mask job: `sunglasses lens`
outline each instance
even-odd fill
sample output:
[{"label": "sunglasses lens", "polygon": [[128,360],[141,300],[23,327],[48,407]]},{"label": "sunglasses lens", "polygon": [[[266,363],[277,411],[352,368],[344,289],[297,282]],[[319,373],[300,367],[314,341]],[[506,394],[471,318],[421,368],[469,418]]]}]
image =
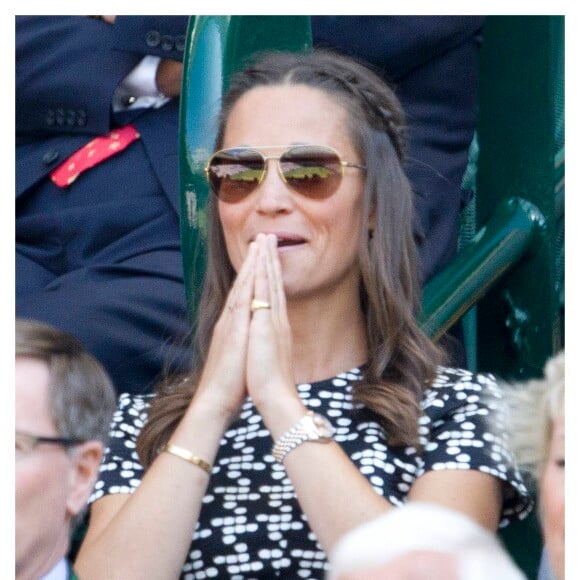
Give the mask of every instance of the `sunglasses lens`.
[{"label": "sunglasses lens", "polygon": [[241,149],[230,149],[218,152],[212,158],[208,167],[208,178],[212,189],[223,202],[234,203],[242,200],[257,187],[262,178],[265,166],[264,159],[259,152],[253,150]]},{"label": "sunglasses lens", "polygon": [[340,158],[336,152],[329,148],[321,146],[297,146],[289,149],[280,157],[280,166],[285,180],[292,189],[311,198],[324,198],[334,193],[337,189],[342,178],[342,168]]}]

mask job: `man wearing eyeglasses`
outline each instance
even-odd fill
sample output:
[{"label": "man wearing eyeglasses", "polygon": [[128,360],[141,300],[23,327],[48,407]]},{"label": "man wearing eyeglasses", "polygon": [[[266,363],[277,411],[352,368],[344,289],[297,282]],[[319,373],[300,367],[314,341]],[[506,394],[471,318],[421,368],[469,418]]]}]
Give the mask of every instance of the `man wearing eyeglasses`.
[{"label": "man wearing eyeglasses", "polygon": [[66,558],[71,534],[84,509],[94,484],[116,403],[113,386],[101,365],[71,336],[46,325],[30,321],[16,320],[16,406],[15,460],[16,550],[16,580],[72,580],[77,578]]}]

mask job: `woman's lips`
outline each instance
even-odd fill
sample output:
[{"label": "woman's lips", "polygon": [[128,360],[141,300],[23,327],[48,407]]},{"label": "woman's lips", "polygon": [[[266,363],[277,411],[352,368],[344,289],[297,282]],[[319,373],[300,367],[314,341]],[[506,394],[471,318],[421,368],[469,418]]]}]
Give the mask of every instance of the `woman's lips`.
[{"label": "woman's lips", "polygon": [[293,246],[301,245],[305,243],[305,239],[296,239],[278,238],[278,243],[277,245],[279,249],[282,248],[295,247]]},{"label": "woman's lips", "polygon": [[[291,248],[297,246],[301,245],[306,243],[306,239],[299,235],[290,233],[272,232],[265,232],[263,233],[276,235],[277,239],[277,245],[279,249]],[[254,236],[251,241],[255,240]]]}]

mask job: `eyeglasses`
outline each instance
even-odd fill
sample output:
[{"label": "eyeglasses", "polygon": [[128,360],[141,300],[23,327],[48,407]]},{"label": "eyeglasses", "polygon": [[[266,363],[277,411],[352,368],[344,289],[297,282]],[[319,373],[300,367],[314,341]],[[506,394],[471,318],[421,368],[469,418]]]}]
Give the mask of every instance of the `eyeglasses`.
[{"label": "eyeglasses", "polygon": [[39,436],[24,432],[19,431],[15,431],[15,450],[24,454],[27,454],[31,452],[40,444],[47,444],[60,445],[66,447],[66,448],[82,444],[86,440],[77,438],[51,437]]},{"label": "eyeglasses", "polygon": [[[344,173],[344,168],[349,167],[366,170],[364,165],[343,161],[339,153],[331,147],[315,145],[298,145],[292,146],[237,147],[218,151],[212,155],[205,169],[208,181],[213,192],[225,203],[236,203],[243,200],[263,182],[266,174],[268,159],[276,160],[279,174],[282,180],[295,192],[314,199],[323,199],[333,194],[338,188]],[[261,153],[265,149],[285,149],[279,156],[268,156]]]}]

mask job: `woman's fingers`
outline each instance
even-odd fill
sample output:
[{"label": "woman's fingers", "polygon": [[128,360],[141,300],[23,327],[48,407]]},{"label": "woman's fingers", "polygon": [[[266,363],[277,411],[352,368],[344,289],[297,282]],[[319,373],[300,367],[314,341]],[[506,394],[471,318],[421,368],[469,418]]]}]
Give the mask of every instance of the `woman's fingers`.
[{"label": "woman's fingers", "polygon": [[234,417],[247,394],[246,375],[248,340],[250,329],[250,304],[253,296],[257,251],[256,243],[252,243],[248,250],[248,254],[233,284],[220,317],[214,329],[210,348],[196,397],[204,396],[209,397],[213,406],[223,410],[228,416]]},{"label": "woman's fingers", "polygon": [[258,309],[253,312],[250,327],[247,366],[248,390],[259,410],[279,399],[279,395],[295,395],[294,380],[292,369],[292,352],[291,335],[287,317],[281,273],[277,251],[276,237],[260,235],[257,239],[258,245],[258,253],[255,271],[254,288],[254,298],[269,303],[270,308]]},{"label": "woman's fingers", "polygon": [[255,269],[258,250],[256,242],[252,242],[249,246],[246,258],[238,274],[226,301],[225,308],[226,313],[233,313],[234,309],[241,311],[249,312],[249,305],[252,298],[253,288],[253,278],[255,274]]},{"label": "woman's fingers", "polygon": [[286,302],[283,284],[282,270],[277,247],[277,240],[276,236],[271,236],[268,241],[267,248],[268,253],[267,266],[269,289],[273,307],[277,316],[286,318]]},{"label": "woman's fingers", "polygon": [[[269,304],[271,310],[272,306],[268,277],[267,264],[267,237],[263,234],[259,234],[256,239],[258,247],[255,271],[254,284],[253,299],[265,302]],[[253,316],[260,312],[260,310],[268,310],[263,308],[254,311]]]},{"label": "woman's fingers", "polygon": [[270,304],[273,316],[278,320],[281,309],[285,309],[285,300],[281,267],[278,255],[277,246],[277,238],[274,234],[264,235],[260,234],[257,238],[259,246],[254,287],[254,298],[260,300],[266,301]]}]

